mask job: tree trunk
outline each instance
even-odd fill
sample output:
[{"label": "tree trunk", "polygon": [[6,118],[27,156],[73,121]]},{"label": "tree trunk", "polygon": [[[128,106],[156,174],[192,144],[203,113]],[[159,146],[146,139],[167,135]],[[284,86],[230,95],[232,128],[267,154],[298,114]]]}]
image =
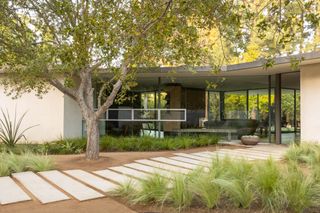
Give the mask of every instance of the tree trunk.
[{"label": "tree trunk", "polygon": [[99,130],[99,120],[97,119],[88,119],[86,120],[87,134],[87,138],[86,155],[86,159],[89,160],[97,160],[99,157],[99,135],[100,137]]}]

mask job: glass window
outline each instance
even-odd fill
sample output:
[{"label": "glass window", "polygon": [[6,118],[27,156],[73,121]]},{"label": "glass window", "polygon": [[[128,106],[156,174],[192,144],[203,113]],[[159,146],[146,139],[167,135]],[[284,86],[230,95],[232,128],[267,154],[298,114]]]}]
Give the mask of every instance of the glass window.
[{"label": "glass window", "polygon": [[239,91],[235,92],[225,92],[224,105],[224,115],[225,119],[247,119],[247,103],[246,95],[247,97],[246,91]]},{"label": "glass window", "polygon": [[[268,101],[269,103],[268,91],[267,89],[263,89],[261,90],[249,90],[249,113],[248,118],[257,120],[261,123],[266,123],[267,126],[269,113]],[[271,95],[271,105],[273,105],[274,101],[274,95]]]},{"label": "glass window", "polygon": [[[149,109],[158,108],[158,93],[156,92],[143,92],[145,93],[141,93],[141,107],[144,109]],[[169,99],[168,94],[165,92],[161,92],[160,95],[160,108],[167,108],[168,103]]]},{"label": "glass window", "polygon": [[282,89],[281,100],[281,105],[282,109],[281,114],[281,121],[282,131],[287,132],[295,131],[294,130],[294,117],[295,119],[294,110],[294,90],[286,89]]},{"label": "glass window", "polygon": [[296,131],[300,131],[300,90],[296,90]]},{"label": "glass window", "polygon": [[220,115],[220,93],[218,92],[208,92],[209,96],[208,98],[209,98],[209,108],[208,111],[209,109],[208,117],[209,115],[209,120],[221,120]]}]

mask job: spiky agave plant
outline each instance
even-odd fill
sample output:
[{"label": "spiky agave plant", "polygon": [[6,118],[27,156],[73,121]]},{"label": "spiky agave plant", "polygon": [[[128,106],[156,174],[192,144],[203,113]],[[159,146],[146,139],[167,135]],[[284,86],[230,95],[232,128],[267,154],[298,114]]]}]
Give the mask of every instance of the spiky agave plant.
[{"label": "spiky agave plant", "polygon": [[26,128],[22,129],[21,125],[24,118],[27,113],[28,112],[23,113],[22,116],[18,117],[17,115],[17,111],[15,110],[14,116],[12,120],[11,117],[7,109],[6,112],[2,109],[1,108],[2,119],[0,119],[0,141],[9,147],[12,147],[23,138],[26,139],[24,133],[37,125],[30,126]]}]

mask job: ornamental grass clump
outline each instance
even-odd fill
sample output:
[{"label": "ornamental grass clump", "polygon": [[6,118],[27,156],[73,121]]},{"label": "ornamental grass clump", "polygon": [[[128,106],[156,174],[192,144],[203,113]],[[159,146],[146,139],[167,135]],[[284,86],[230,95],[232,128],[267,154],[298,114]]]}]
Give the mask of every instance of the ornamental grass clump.
[{"label": "ornamental grass clump", "polygon": [[187,208],[191,206],[193,198],[193,194],[191,190],[190,189],[190,181],[189,177],[181,174],[178,174],[173,177],[171,188],[167,197],[166,201],[172,204],[179,212],[182,210]]},{"label": "ornamental grass clump", "polygon": [[299,163],[305,163],[309,164],[316,163],[314,162],[320,163],[320,145],[319,145],[315,143],[303,143],[299,144],[291,144],[285,155],[285,159],[288,161],[291,161]]},{"label": "ornamental grass clump", "polygon": [[256,192],[257,197],[261,203],[263,208],[267,211],[272,212],[278,212],[282,211],[285,207],[286,203],[285,196],[283,189],[281,185],[282,181],[281,180],[281,172],[275,161],[270,158],[266,161],[256,163],[254,167],[253,174],[254,172],[253,179],[253,186]]},{"label": "ornamental grass clump", "polygon": [[124,198],[130,202],[134,200],[137,193],[136,186],[132,181],[127,181],[117,186],[110,194],[113,196],[120,197]]},{"label": "ornamental grass clump", "polygon": [[225,175],[220,178],[215,179],[214,182],[220,186],[225,193],[225,196],[232,202],[235,207],[245,208],[249,208],[255,199],[255,194],[253,189],[254,189],[252,182],[252,173],[253,165],[247,161],[243,160],[238,161],[229,161],[229,166],[225,168]]},{"label": "ornamental grass clump", "polygon": [[6,162],[3,155],[1,153],[0,155],[0,177],[2,176],[6,176],[10,175],[10,171],[9,167]]},{"label": "ornamental grass clump", "polygon": [[213,180],[215,179],[211,174],[206,172],[203,168],[200,168],[196,170],[188,177],[190,178],[190,182],[189,187],[192,194],[194,194],[194,199],[196,200],[203,205],[208,209],[212,209],[214,207],[218,205],[220,199],[221,191],[219,185],[214,182]]},{"label": "ornamental grass clump", "polygon": [[12,173],[28,171],[35,171],[33,172],[45,171],[49,170],[54,169],[54,163],[52,159],[47,156],[44,156],[35,154],[28,152],[20,154],[15,154],[12,152],[7,153],[3,152],[1,153],[0,154],[0,176],[4,176],[9,175]]},{"label": "ornamental grass clump", "polygon": [[147,179],[143,180],[140,181],[140,185],[139,189],[135,192],[135,195],[131,198],[133,198],[132,202],[135,203],[148,203],[163,204],[165,201],[168,195],[169,185],[169,179],[166,178],[158,174],[152,174],[154,175],[150,175]]},{"label": "ornamental grass clump", "polygon": [[304,212],[309,209],[315,207],[320,207],[320,186],[318,182],[309,174],[304,174],[298,166],[297,164],[293,163],[288,166],[287,170],[284,175],[282,183],[288,208],[289,208],[290,212],[294,212],[299,213]]}]

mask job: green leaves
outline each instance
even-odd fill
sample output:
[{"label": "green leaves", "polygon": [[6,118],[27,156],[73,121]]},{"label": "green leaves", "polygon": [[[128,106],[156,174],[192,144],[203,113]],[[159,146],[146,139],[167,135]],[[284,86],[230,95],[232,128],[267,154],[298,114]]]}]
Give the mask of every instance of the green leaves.
[{"label": "green leaves", "polygon": [[24,118],[26,114],[26,112],[20,117],[18,119],[16,110],[13,119],[11,119],[11,117],[8,111],[6,112],[2,109],[1,108],[2,118],[0,118],[0,142],[4,143],[7,147],[12,147],[22,139],[26,139],[24,133],[35,126],[31,126],[22,129],[21,125]]}]

